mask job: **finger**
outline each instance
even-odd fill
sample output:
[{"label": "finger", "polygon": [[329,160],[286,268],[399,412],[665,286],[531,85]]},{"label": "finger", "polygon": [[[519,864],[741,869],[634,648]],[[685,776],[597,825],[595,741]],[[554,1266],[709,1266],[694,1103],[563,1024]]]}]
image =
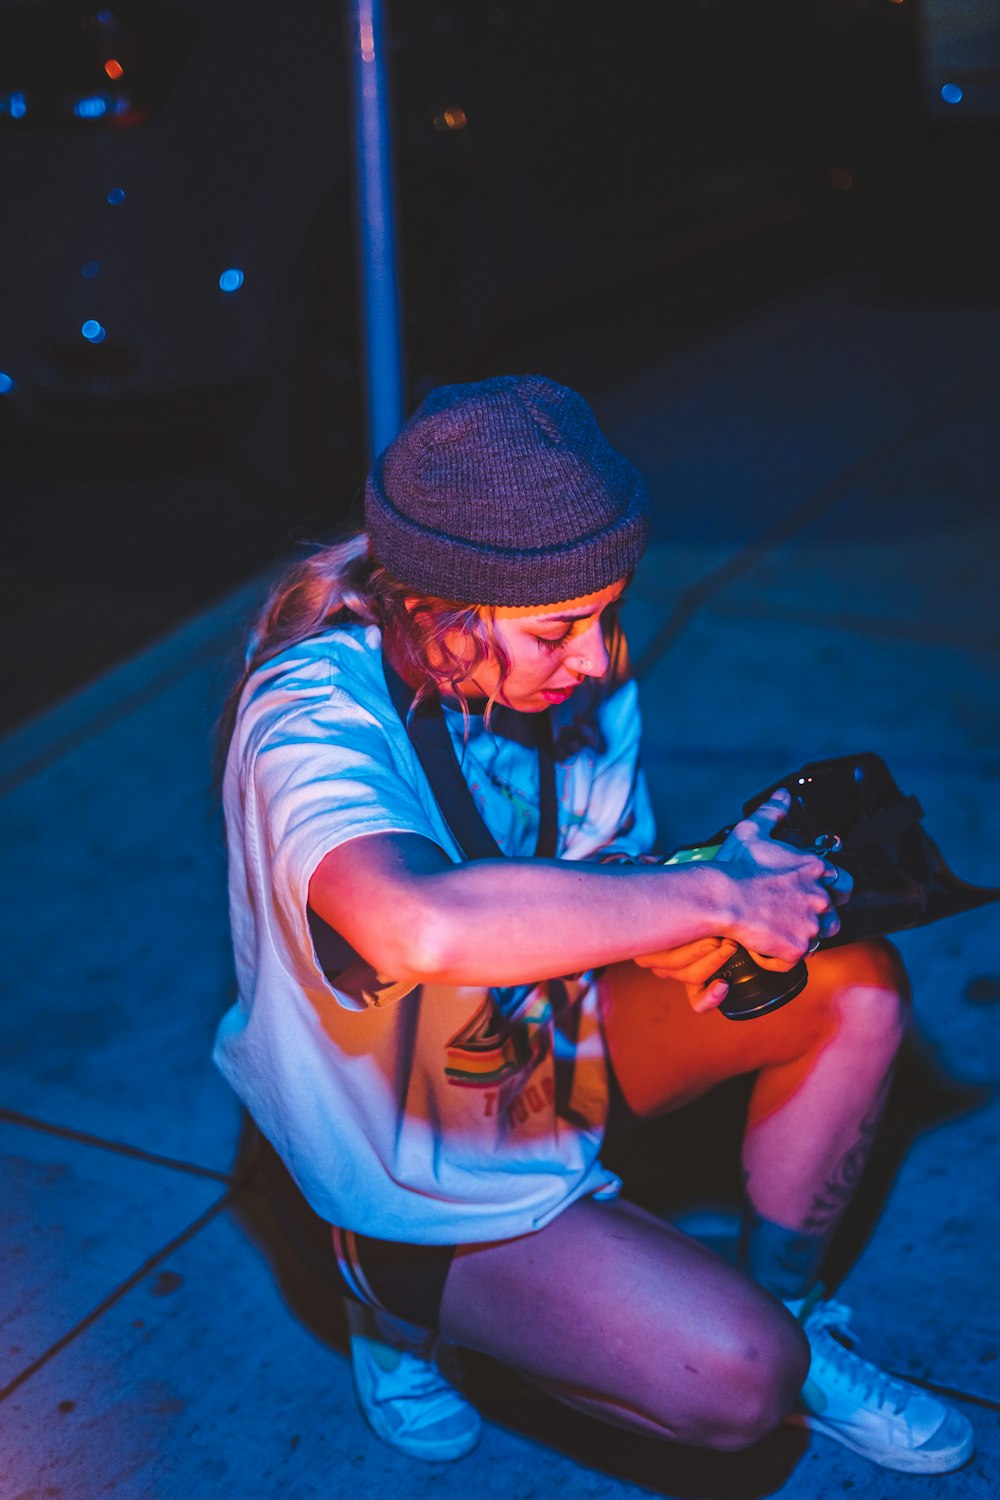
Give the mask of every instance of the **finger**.
[{"label": "finger", "polygon": [[761,953],[751,949],[749,953],[754,962],[761,968],[776,972],[787,972],[793,968],[802,955],[802,951],[796,951],[792,957],[780,957]]},{"label": "finger", "polygon": [[791,806],[791,796],[785,788],[779,788],[751,814],[743,821],[754,825],[759,833],[764,836],[786,816]]},{"label": "finger", "polygon": [[638,966],[642,968],[651,970],[658,974],[667,973],[668,971],[662,968],[661,962],[663,955],[654,953],[636,956],[631,960]]},{"label": "finger", "polygon": [[730,952],[724,954],[720,951],[682,969],[673,971],[673,977],[685,984],[695,984],[702,985],[712,980],[735,950],[736,945],[732,944]]},{"label": "finger", "polygon": [[681,968],[675,969],[672,976],[683,984],[706,984],[726,965],[736,952],[736,944],[729,937],[716,943],[711,953],[706,954]]},{"label": "finger", "polygon": [[827,938],[835,936],[841,930],[841,921],[836,911],[831,908],[820,916],[820,938]]},{"label": "finger", "polygon": [[709,937],[680,945],[661,954],[664,959],[669,955],[675,968],[679,969],[713,955],[719,955],[726,941],[718,937]]},{"label": "finger", "polygon": [[828,863],[824,872],[820,879],[830,894],[831,900],[838,905],[843,904],[850,899],[854,883],[853,878],[848,870]]},{"label": "finger", "polygon": [[735,944],[717,937],[711,937],[637,956],[632,960],[639,966],[677,975],[690,964],[716,954],[716,962],[710,972],[714,972],[735,948]]},{"label": "finger", "polygon": [[729,987],[724,981],[715,981],[706,987],[696,989],[693,995],[689,989],[689,996],[693,1010],[699,1014],[706,1013],[718,1007],[726,997]]}]

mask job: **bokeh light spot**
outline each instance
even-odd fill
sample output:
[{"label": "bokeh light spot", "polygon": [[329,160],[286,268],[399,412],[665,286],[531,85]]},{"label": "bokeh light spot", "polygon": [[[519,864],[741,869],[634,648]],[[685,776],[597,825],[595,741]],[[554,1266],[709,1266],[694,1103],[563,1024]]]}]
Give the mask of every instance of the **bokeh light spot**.
[{"label": "bokeh light spot", "polygon": [[465,111],[458,107],[450,107],[434,117],[433,123],[436,130],[442,131],[463,130],[468,123]]},{"label": "bokeh light spot", "polygon": [[100,269],[100,264],[95,260],[87,260],[81,267],[81,275],[87,279],[93,279],[98,276]]},{"label": "bokeh light spot", "polygon": [[0,371],[0,395],[5,395],[9,393],[14,389],[15,383],[12,377],[5,372]]},{"label": "bokeh light spot", "polygon": [[106,331],[102,325],[95,319],[88,319],[82,324],[81,331],[83,337],[91,343],[96,344],[103,342],[106,336]]},{"label": "bokeh light spot", "polygon": [[126,194],[124,189],[119,187],[109,191],[107,195],[107,202],[112,205],[119,205],[125,201]]},{"label": "bokeh light spot", "polygon": [[239,289],[244,283],[244,273],[239,268],[230,268],[222,272],[219,278],[220,289],[224,292],[231,293]]},{"label": "bokeh light spot", "polygon": [[117,59],[111,58],[104,63],[104,70],[109,79],[116,80],[120,79],[123,75],[124,70],[121,64]]},{"label": "bokeh light spot", "polygon": [[961,102],[964,96],[961,87],[953,83],[946,83],[941,89],[941,96],[944,101],[949,104],[957,104]]},{"label": "bokeh light spot", "polygon": [[107,100],[102,96],[91,96],[78,100],[74,105],[74,113],[78,118],[87,119],[101,118],[107,111]]}]

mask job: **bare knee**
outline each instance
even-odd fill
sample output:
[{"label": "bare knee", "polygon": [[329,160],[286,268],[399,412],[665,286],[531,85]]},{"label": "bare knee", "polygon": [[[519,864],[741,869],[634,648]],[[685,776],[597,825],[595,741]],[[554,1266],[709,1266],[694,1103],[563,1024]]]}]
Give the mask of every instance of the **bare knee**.
[{"label": "bare knee", "polygon": [[897,949],[884,939],[876,937],[824,952],[816,968],[823,1000],[836,1016],[834,1031],[843,1040],[850,1040],[862,1047],[894,1052],[902,1039],[908,1018],[910,989],[907,976]]},{"label": "bare knee", "polygon": [[776,1310],[773,1318],[759,1326],[715,1340],[714,1347],[705,1347],[706,1388],[711,1397],[706,1409],[693,1419],[693,1432],[683,1440],[725,1452],[745,1449],[763,1438],[779,1424],[794,1403],[809,1370],[809,1348],[802,1330],[792,1317]]},{"label": "bare knee", "polygon": [[850,1024],[873,1040],[884,1040],[897,1045],[902,1038],[908,1017],[910,993],[908,978],[897,950],[887,940],[879,938],[845,946],[842,951],[848,970],[842,1012]]}]

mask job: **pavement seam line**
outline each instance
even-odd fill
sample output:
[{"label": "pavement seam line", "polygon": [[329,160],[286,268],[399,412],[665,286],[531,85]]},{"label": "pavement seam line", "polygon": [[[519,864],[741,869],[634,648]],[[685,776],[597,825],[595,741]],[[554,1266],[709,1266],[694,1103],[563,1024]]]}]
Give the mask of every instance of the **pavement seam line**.
[{"label": "pavement seam line", "polygon": [[878,471],[892,457],[917,437],[925,435],[936,416],[939,423],[965,402],[971,391],[980,394],[1000,379],[1000,366],[953,386],[948,394],[920,412],[919,416],[906,423],[889,439],[874,445],[846,470],[823,485],[818,491],[767,528],[758,536],[683,592],[673,610],[639,655],[632,675],[641,681],[657,664],[702,607],[731,582],[749,571],[765,556],[780,544],[831,509],[865,478]]},{"label": "pavement seam line", "polygon": [[952,1386],[941,1384],[925,1378],[918,1378],[913,1375],[887,1369],[886,1373],[894,1379],[914,1385],[938,1395],[978,1406],[991,1411],[1000,1411],[1000,1399],[979,1396]]},{"label": "pavement seam line", "polygon": [[[36,715],[0,736],[0,765],[13,760],[15,766],[0,778],[0,797],[17,788],[95,734],[100,733],[145,704],[162,689],[168,689],[214,660],[222,661],[222,653],[231,647],[237,655],[249,624],[272,587],[280,570],[272,566],[259,572],[206,610],[185,620],[122,661],[113,664]],[[19,760],[17,746],[22,739],[38,733],[48,720],[69,714],[83,721],[56,734],[54,741]],[[157,662],[152,681],[123,691],[116,683],[128,676],[149,656]],[[95,710],[86,706],[95,693],[111,700]]]},{"label": "pavement seam line", "polygon": [[162,692],[176,686],[188,676],[219,658],[219,642],[211,640],[173,667],[163,672],[151,681],[95,715],[77,729],[68,732],[0,782],[0,798],[6,796],[60,760],[69,753],[153,700]]},{"label": "pavement seam line", "polygon": [[809,612],[797,606],[769,602],[720,599],[712,607],[717,614],[731,618],[761,620],[767,622],[800,624],[873,636],[882,636],[925,645],[936,645],[958,650],[995,652],[1000,650],[1000,635],[933,625],[924,625],[918,621],[897,621],[884,617],[853,614],[848,612],[836,613]]},{"label": "pavement seam line", "polygon": [[161,1263],[199,1233],[232,1202],[233,1194],[228,1190],[222,1197],[178,1235],[154,1254],[72,1328],[54,1343],[0,1390],[0,1403],[6,1399],[92,1325]]},{"label": "pavement seam line", "polygon": [[238,1185],[241,1179],[232,1174],[176,1159],[69,1127],[55,1124],[0,1106],[0,1122],[38,1131],[71,1141],[178,1171],[193,1176],[217,1181],[226,1186]]}]

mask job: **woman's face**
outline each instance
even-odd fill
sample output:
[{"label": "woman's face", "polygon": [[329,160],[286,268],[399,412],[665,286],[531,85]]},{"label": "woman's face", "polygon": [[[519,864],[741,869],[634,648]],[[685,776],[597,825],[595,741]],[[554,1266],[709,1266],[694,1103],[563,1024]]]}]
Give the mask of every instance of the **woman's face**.
[{"label": "woman's face", "polygon": [[600,678],[608,671],[609,659],[602,632],[601,619],[603,612],[620,597],[626,584],[623,580],[599,592],[537,609],[533,607],[496,608],[493,613],[495,634],[510,660],[512,669],[502,684],[499,664],[492,661],[477,669],[474,675],[457,685],[464,696],[494,698],[499,703],[520,712],[540,712],[567,699],[586,677]]}]

